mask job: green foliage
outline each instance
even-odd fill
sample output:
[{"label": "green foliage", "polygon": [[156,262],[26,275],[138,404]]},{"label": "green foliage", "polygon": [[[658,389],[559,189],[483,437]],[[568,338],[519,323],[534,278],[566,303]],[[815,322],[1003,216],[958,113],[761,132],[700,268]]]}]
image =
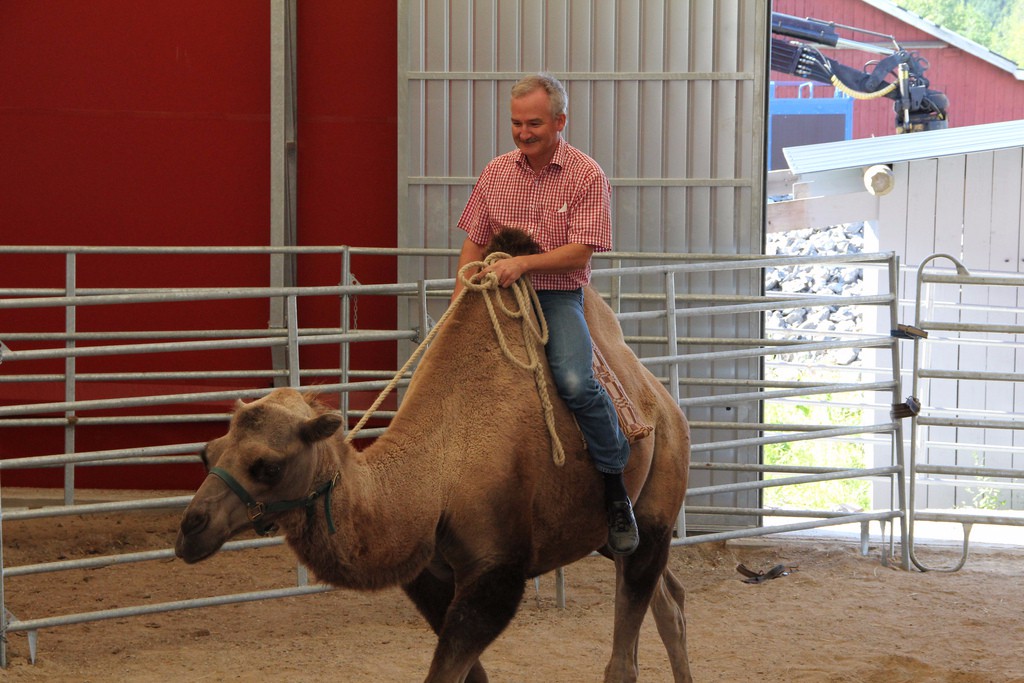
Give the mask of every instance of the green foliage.
[{"label": "green foliage", "polygon": [[994,29],[993,42],[990,49],[1013,61],[1019,66],[1024,68],[1024,0],[1014,0],[1010,9]]},{"label": "green foliage", "polygon": [[[977,487],[965,487],[965,491],[972,496],[972,507],[976,509],[989,510],[998,510],[1007,508],[1007,502],[1002,496],[1002,491],[997,487],[984,485]],[[985,465],[983,456],[976,453],[973,456],[974,466],[981,467]],[[990,482],[991,478],[982,476],[976,478],[980,482]]]},{"label": "green foliage", "polygon": [[[770,507],[832,511],[843,505],[864,509],[870,508],[871,482],[858,480],[836,480],[791,486],[767,488],[764,492],[764,504]],[[766,445],[764,449],[764,464],[775,465],[842,467],[865,467],[864,444],[822,439]],[[861,409],[830,405],[831,396],[826,396],[825,402],[810,405],[775,402],[764,402],[765,422],[773,424],[812,424],[832,427],[861,424]],[[793,476],[786,474],[765,474],[766,479]],[[843,400],[855,401],[854,396],[844,396]]]},{"label": "green foliage", "polygon": [[898,0],[898,5],[935,23],[958,33],[1017,63],[1024,67],[1024,0]]},{"label": "green foliage", "polygon": [[994,23],[1000,20],[1014,3],[1010,0],[970,0],[970,4],[974,6]]},{"label": "green foliage", "polygon": [[992,510],[1007,509],[1007,502],[1002,496],[999,488],[987,486],[977,488],[967,488],[966,491],[972,495],[972,499],[973,507],[977,509]]},{"label": "green foliage", "polygon": [[[992,44],[995,23],[992,16],[983,11],[980,4],[971,3],[960,0],[899,0],[899,5],[935,23],[958,33],[982,45],[988,46]],[[1001,13],[1002,8],[996,7],[997,3],[986,3],[989,12],[997,14]]]}]

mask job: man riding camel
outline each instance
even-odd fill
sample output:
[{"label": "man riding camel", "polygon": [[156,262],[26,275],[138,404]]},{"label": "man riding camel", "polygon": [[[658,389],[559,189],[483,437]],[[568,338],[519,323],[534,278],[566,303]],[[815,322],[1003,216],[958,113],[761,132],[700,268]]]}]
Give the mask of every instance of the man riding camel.
[{"label": "man riding camel", "polygon": [[[613,402],[594,375],[591,338],[583,312],[583,289],[590,281],[592,253],[612,248],[609,182],[597,162],[561,138],[567,119],[567,95],[562,83],[547,73],[525,76],[511,88],[511,127],[516,149],[493,159],[482,171],[457,226],[468,233],[460,253],[459,266],[482,260],[491,237],[505,226],[527,231],[543,252],[499,260],[483,268],[480,276],[493,273],[502,287],[507,287],[529,272],[550,332],[546,355],[559,394],[575,416],[594,465],[603,476],[609,526],[608,547],[615,554],[632,554],[639,542],[637,526],[622,475],[630,453],[630,445],[620,426]],[[453,301],[463,286],[457,281]]]}]

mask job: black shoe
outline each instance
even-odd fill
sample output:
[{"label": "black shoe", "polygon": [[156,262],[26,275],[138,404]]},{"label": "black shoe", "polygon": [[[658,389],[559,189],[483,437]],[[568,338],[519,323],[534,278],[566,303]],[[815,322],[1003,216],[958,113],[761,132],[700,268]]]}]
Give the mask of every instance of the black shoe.
[{"label": "black shoe", "polygon": [[608,546],[613,554],[620,555],[628,555],[635,551],[639,543],[638,530],[630,501],[628,499],[611,503],[608,509],[608,519],[609,525]]}]

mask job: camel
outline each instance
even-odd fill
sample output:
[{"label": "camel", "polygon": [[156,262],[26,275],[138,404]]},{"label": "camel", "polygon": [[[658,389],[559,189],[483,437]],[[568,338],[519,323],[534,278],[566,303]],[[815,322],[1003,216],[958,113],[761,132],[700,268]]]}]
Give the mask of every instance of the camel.
[{"label": "camel", "polygon": [[[277,526],[296,555],[322,582],[350,589],[373,590],[400,585],[438,637],[426,683],[483,683],[489,680],[480,656],[514,617],[529,579],[570,564],[596,550],[609,557],[602,485],[569,412],[555,394],[552,401],[554,429],[564,448],[564,464],[553,461],[551,438],[531,373],[509,360],[496,342],[484,297],[470,291],[444,323],[421,360],[400,407],[385,433],[361,451],[340,436],[344,416],[295,389],[280,388],[249,404],[237,403],[227,434],[208,443],[201,454],[209,473],[182,516],[175,554],[190,565],[215,554],[228,539],[254,526],[261,534]],[[641,541],[633,555],[613,557],[617,574],[612,652],[605,669],[605,682],[637,681],[637,638],[645,613],[650,606],[677,683],[692,681],[686,649],[683,585],[666,566],[673,530],[686,490],[690,445],[688,421],[666,390],[625,345],[617,318],[595,290],[587,289],[584,309],[595,341],[645,421],[654,428],[651,435],[634,443],[624,478],[635,508]],[[499,319],[508,347],[522,359],[529,343],[511,332],[515,323]],[[516,306],[509,290],[495,290],[506,306]]]}]

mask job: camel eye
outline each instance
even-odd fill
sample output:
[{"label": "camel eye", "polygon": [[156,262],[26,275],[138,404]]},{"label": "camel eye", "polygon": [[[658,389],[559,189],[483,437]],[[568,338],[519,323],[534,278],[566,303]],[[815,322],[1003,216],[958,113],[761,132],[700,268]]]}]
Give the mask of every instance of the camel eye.
[{"label": "camel eye", "polygon": [[220,439],[216,439],[204,445],[200,451],[199,456],[208,473],[211,467],[217,466],[218,461],[223,453],[224,449]]},{"label": "camel eye", "polygon": [[254,480],[264,484],[271,485],[276,484],[281,478],[282,472],[282,468],[281,464],[261,459],[259,459],[250,466],[250,474]]}]

